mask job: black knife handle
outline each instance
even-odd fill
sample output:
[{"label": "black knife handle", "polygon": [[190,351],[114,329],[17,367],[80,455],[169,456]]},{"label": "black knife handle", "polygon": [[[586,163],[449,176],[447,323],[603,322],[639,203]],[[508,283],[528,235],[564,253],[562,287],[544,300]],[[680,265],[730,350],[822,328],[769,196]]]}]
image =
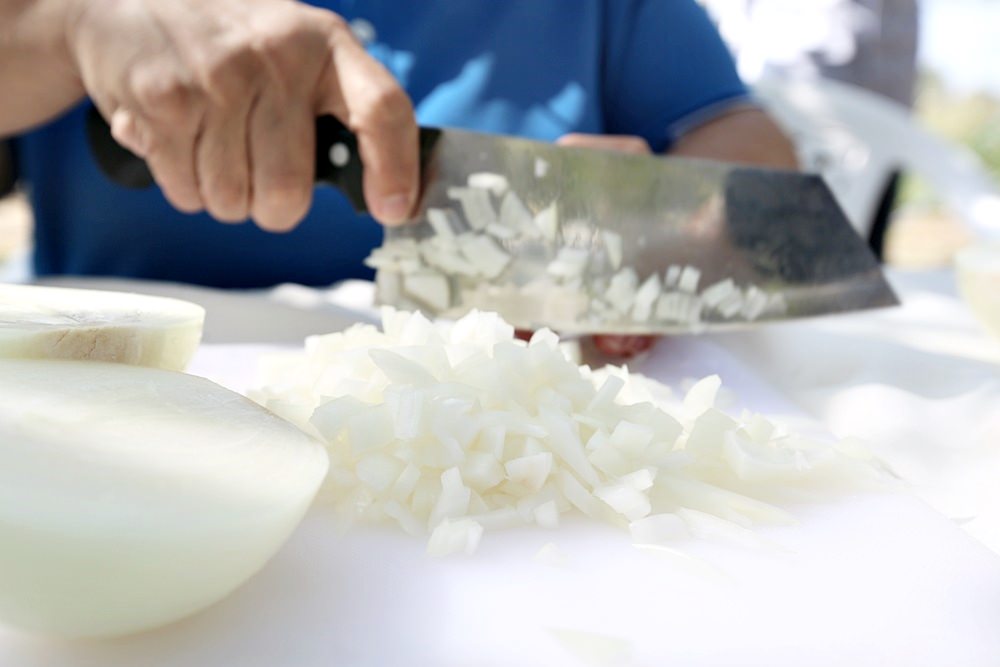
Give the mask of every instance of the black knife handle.
[{"label": "black knife handle", "polygon": [[91,152],[101,171],[117,184],[130,189],[142,189],[154,185],[154,179],[145,162],[139,157],[116,142],[111,133],[110,127],[96,108],[92,106],[88,111],[86,121],[86,133]]},{"label": "black knife handle", "polygon": [[[359,153],[357,136],[334,116],[326,115],[316,118],[315,180],[317,184],[331,185],[341,190],[359,214],[367,211],[363,190],[363,164]],[[114,140],[109,126],[96,108],[89,109],[86,125],[86,132],[91,151],[101,171],[114,182],[126,188],[135,189],[147,188],[154,184],[153,176],[143,160]],[[422,180],[426,182],[433,152],[441,134],[439,129],[421,127],[419,136],[420,162]]]}]

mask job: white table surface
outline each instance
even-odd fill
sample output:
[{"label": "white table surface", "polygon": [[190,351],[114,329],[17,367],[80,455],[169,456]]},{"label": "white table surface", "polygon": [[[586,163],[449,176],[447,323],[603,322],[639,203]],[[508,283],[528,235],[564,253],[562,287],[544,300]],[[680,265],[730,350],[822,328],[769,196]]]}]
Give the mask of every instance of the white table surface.
[{"label": "white table surface", "polygon": [[[112,642],[50,642],[0,630],[0,665],[14,667],[163,667],[371,665],[811,665],[996,666],[1000,661],[1000,557],[983,544],[999,547],[1000,504],[987,483],[999,475],[1000,349],[975,326],[942,275],[894,276],[907,305],[898,310],[769,327],[758,332],[665,341],[638,369],[668,382],[718,371],[743,406],[797,419],[812,417],[839,435],[869,435],[876,450],[913,482],[913,492],[870,493],[788,508],[800,519],[799,525],[761,531],[780,548],[760,552],[694,541],[682,546],[691,559],[635,550],[617,529],[577,521],[553,531],[530,530],[489,532],[475,557],[432,560],[423,555],[424,543],[389,529],[356,529],[342,535],[324,509],[316,507],[280,554],[235,595],[197,616],[162,630]],[[330,300],[353,307],[365,296],[349,288],[332,296],[288,288],[268,297],[189,291],[194,300],[212,300],[205,344],[192,369],[238,389],[252,380],[252,362],[266,347],[247,343],[289,344],[306,333],[332,330],[359,316],[357,308],[331,307]],[[603,663],[582,662],[566,643],[567,632],[602,634],[610,657]],[[541,564],[532,557],[545,542],[555,542],[570,561],[563,569]],[[255,342],[253,333],[265,318],[269,323]],[[916,496],[932,500],[937,512]]]}]

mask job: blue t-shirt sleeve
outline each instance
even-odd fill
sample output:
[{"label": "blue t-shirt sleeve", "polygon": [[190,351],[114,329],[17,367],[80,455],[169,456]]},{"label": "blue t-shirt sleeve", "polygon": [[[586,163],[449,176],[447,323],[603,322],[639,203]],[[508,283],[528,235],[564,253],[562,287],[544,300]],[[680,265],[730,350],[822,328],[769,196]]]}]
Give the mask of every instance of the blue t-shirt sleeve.
[{"label": "blue t-shirt sleeve", "polygon": [[605,0],[606,24],[604,59],[604,110],[607,133],[637,135],[645,138],[656,151],[664,151],[685,130],[710,119],[731,106],[748,101],[748,92],[738,75],[731,55],[704,9],[693,0]]}]

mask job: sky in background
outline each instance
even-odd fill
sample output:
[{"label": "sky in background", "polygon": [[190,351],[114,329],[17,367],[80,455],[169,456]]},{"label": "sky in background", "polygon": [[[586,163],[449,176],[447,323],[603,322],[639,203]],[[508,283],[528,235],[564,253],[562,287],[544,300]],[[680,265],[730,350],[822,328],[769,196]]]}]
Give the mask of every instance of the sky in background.
[{"label": "sky in background", "polygon": [[987,91],[1000,98],[1000,0],[919,0],[921,8],[920,61],[940,74],[951,88],[958,92]]}]

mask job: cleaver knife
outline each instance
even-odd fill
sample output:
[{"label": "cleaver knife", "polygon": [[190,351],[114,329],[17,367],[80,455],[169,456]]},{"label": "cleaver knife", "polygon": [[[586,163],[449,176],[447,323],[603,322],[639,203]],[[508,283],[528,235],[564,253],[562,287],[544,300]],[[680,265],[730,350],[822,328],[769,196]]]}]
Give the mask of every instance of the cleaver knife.
[{"label": "cleaver knife", "polygon": [[[472,309],[497,311],[515,326],[528,329],[548,327],[565,334],[606,333],[662,334],[711,331],[899,304],[871,250],[852,228],[824,181],[817,175],[684,158],[624,154],[451,129],[420,128],[421,196],[414,222],[386,230],[384,243],[366,262],[375,269],[379,302],[407,309],[419,308],[431,316],[456,317]],[[317,118],[316,182],[340,188],[358,212],[366,212],[362,187],[363,169],[354,135],[333,116]],[[127,187],[147,187],[154,182],[143,161],[115,143],[104,119],[92,109],[86,132],[98,165],[113,180]]]}]

